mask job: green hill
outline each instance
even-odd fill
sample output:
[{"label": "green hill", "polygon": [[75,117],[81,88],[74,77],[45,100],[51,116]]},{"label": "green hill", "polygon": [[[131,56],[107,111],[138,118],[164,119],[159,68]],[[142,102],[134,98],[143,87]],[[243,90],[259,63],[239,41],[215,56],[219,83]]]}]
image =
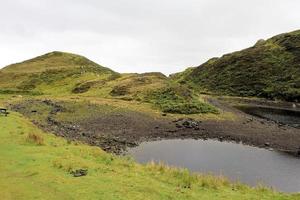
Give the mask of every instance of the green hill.
[{"label": "green hill", "polygon": [[0,71],[4,72],[25,73],[32,73],[43,72],[49,70],[60,70],[64,69],[85,68],[89,67],[90,68],[96,68],[96,67],[103,70],[104,71],[112,71],[111,69],[105,68],[90,60],[82,56],[74,54],[63,52],[54,51],[38,57],[19,63],[13,64],[5,67]]},{"label": "green hill", "polygon": [[70,95],[77,95],[93,97],[100,97],[114,99],[119,99],[129,101],[136,101],[153,104],[155,108],[159,109],[164,112],[185,114],[204,113],[217,113],[216,109],[206,103],[196,95],[188,88],[172,81],[167,77],[161,73],[157,72],[138,74],[134,73],[128,74],[121,74],[102,66],[79,55],[61,52],[53,52],[19,63],[10,65],[0,70],[0,94],[43,95],[61,96]]},{"label": "green hill", "polygon": [[93,62],[82,56],[61,52],[52,52],[38,57],[19,63],[10,65],[0,70],[0,86],[2,93],[35,93],[39,94],[43,93],[47,94],[60,93],[66,93],[73,88],[76,84],[97,79],[104,79],[116,77],[119,74],[107,68],[101,66]]},{"label": "green hill", "polygon": [[291,32],[279,35],[267,40],[259,40],[254,46],[244,50],[225,55],[220,58],[213,58],[198,67],[189,69],[183,73],[174,75],[174,79],[181,83],[190,85],[202,92],[210,92],[218,94],[241,96],[254,96],[272,99],[280,99],[290,101],[298,101],[300,98],[300,31]]}]

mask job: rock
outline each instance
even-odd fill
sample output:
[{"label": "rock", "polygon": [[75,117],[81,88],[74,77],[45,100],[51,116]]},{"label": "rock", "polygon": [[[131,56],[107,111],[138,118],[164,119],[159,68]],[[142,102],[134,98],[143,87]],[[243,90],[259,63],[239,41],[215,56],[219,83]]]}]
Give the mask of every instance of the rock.
[{"label": "rock", "polygon": [[88,172],[88,170],[87,169],[79,169],[77,170],[69,172],[75,177],[77,177],[86,176]]},{"label": "rock", "polygon": [[271,146],[270,145],[269,141],[268,143],[267,141],[264,145],[267,147]]},{"label": "rock", "polygon": [[264,45],[266,41],[264,39],[260,39],[256,42],[255,46],[259,46]]},{"label": "rock", "polygon": [[192,119],[182,119],[179,121],[177,121],[176,126],[177,128],[181,128],[182,127],[191,129],[192,128],[196,130],[199,130],[199,123],[201,123]]},{"label": "rock", "polygon": [[177,129],[178,128],[182,128],[182,125],[178,124],[176,124]]},{"label": "rock", "polygon": [[183,122],[182,125],[186,128],[192,128],[190,121],[187,120]]},{"label": "rock", "polygon": [[6,108],[0,108],[0,114],[4,114],[4,116],[7,116],[9,113]]}]

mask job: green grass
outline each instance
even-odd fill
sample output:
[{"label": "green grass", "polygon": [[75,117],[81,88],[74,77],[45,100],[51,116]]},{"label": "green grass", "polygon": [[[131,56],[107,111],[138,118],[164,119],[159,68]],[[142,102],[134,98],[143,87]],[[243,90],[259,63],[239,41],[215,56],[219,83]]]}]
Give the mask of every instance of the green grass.
[{"label": "green grass", "polygon": [[213,93],[221,95],[248,96],[253,96],[271,99],[279,99],[289,101],[298,101],[300,98],[300,70],[299,66],[300,62],[300,31],[293,32],[279,35],[265,41],[261,40],[254,46],[240,51],[225,55],[219,58],[214,58],[196,68],[189,68],[185,72],[172,76],[177,82],[191,86],[196,90],[203,93]]},{"label": "green grass", "polygon": [[[54,96],[77,95],[85,97],[97,97],[118,99],[126,101],[136,101],[153,104],[155,108],[167,113],[187,114],[210,113],[218,114],[217,110],[194,95],[190,88],[181,86],[161,73],[148,73],[138,74],[134,73],[130,74],[120,74],[99,65],[81,56],[73,54],[61,52],[52,52],[23,62],[7,66],[0,71],[0,94],[11,94],[44,96],[47,95]],[[192,96],[186,96],[187,94]]]},{"label": "green grass", "polygon": [[119,74],[107,68],[101,66],[91,61],[84,57],[79,55],[61,52],[52,52],[38,57],[19,63],[10,65],[0,70],[0,86],[2,93],[7,92],[5,93],[27,94],[31,93],[35,94],[58,95],[72,94],[80,85],[96,80],[98,81],[103,80],[111,80],[118,77]]},{"label": "green grass", "polygon": [[39,73],[43,72],[47,70],[59,70],[63,69],[82,68],[83,70],[86,68],[96,68],[99,70],[108,71],[113,72],[113,71],[107,68],[103,67],[92,61],[82,56],[74,54],[63,52],[54,51],[38,57],[18,63],[10,65],[2,69],[2,72],[9,73],[18,73],[16,74],[28,73],[32,74],[33,73]]},{"label": "green grass", "polygon": [[[189,171],[176,169],[160,164],[149,163],[148,165],[140,165],[128,158],[122,158],[108,154],[96,147],[92,147],[82,144],[68,142],[63,139],[45,133],[38,129],[26,119],[19,114],[12,113],[7,117],[0,116],[0,158],[1,162],[0,169],[0,177],[1,199],[77,199],[103,199],[107,200],[116,199],[178,199],[182,200],[187,199],[228,199],[232,200],[249,199],[281,200],[288,199],[299,199],[300,195],[288,195],[282,194],[263,188],[254,189],[241,184],[233,184],[221,177],[217,177],[191,174]],[[88,169],[88,176],[75,178],[69,173],[77,169]]]},{"label": "green grass", "polygon": [[155,91],[151,91],[146,97],[146,101],[150,102],[157,106],[161,110],[166,113],[190,114],[208,113],[212,113],[217,114],[219,113],[217,109],[209,104],[202,101],[193,94],[192,90],[191,90],[184,86],[178,85],[172,85]]}]

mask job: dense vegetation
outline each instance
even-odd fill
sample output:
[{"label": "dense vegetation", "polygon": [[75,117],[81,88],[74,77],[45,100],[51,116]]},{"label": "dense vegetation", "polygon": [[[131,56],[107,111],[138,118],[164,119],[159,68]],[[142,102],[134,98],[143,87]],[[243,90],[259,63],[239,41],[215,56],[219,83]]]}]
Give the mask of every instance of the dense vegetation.
[{"label": "dense vegetation", "polygon": [[192,90],[191,90],[184,86],[176,85],[177,86],[173,86],[162,88],[159,90],[155,91],[151,91],[146,97],[149,101],[153,103],[160,108],[163,112],[172,113],[186,114],[209,113],[213,113],[217,114],[218,110],[214,107],[208,104],[201,101],[193,94]]},{"label": "dense vegetation", "polygon": [[177,74],[173,77],[179,82],[190,85],[199,91],[206,92],[229,95],[242,96],[254,96],[272,99],[280,99],[290,101],[300,101],[300,31],[293,32],[279,35],[265,41],[260,39],[253,47],[240,51],[225,55],[220,58],[214,58],[196,68],[191,68],[181,74]]}]

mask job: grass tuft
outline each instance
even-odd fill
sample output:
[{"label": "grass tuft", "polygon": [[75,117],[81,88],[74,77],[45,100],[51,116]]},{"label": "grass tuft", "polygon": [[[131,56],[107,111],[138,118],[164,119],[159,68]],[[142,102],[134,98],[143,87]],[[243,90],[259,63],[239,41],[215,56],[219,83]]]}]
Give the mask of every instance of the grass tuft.
[{"label": "grass tuft", "polygon": [[37,133],[29,133],[26,138],[26,141],[30,143],[33,143],[37,145],[41,145],[40,146],[45,144],[44,141],[44,139],[42,135]]}]

